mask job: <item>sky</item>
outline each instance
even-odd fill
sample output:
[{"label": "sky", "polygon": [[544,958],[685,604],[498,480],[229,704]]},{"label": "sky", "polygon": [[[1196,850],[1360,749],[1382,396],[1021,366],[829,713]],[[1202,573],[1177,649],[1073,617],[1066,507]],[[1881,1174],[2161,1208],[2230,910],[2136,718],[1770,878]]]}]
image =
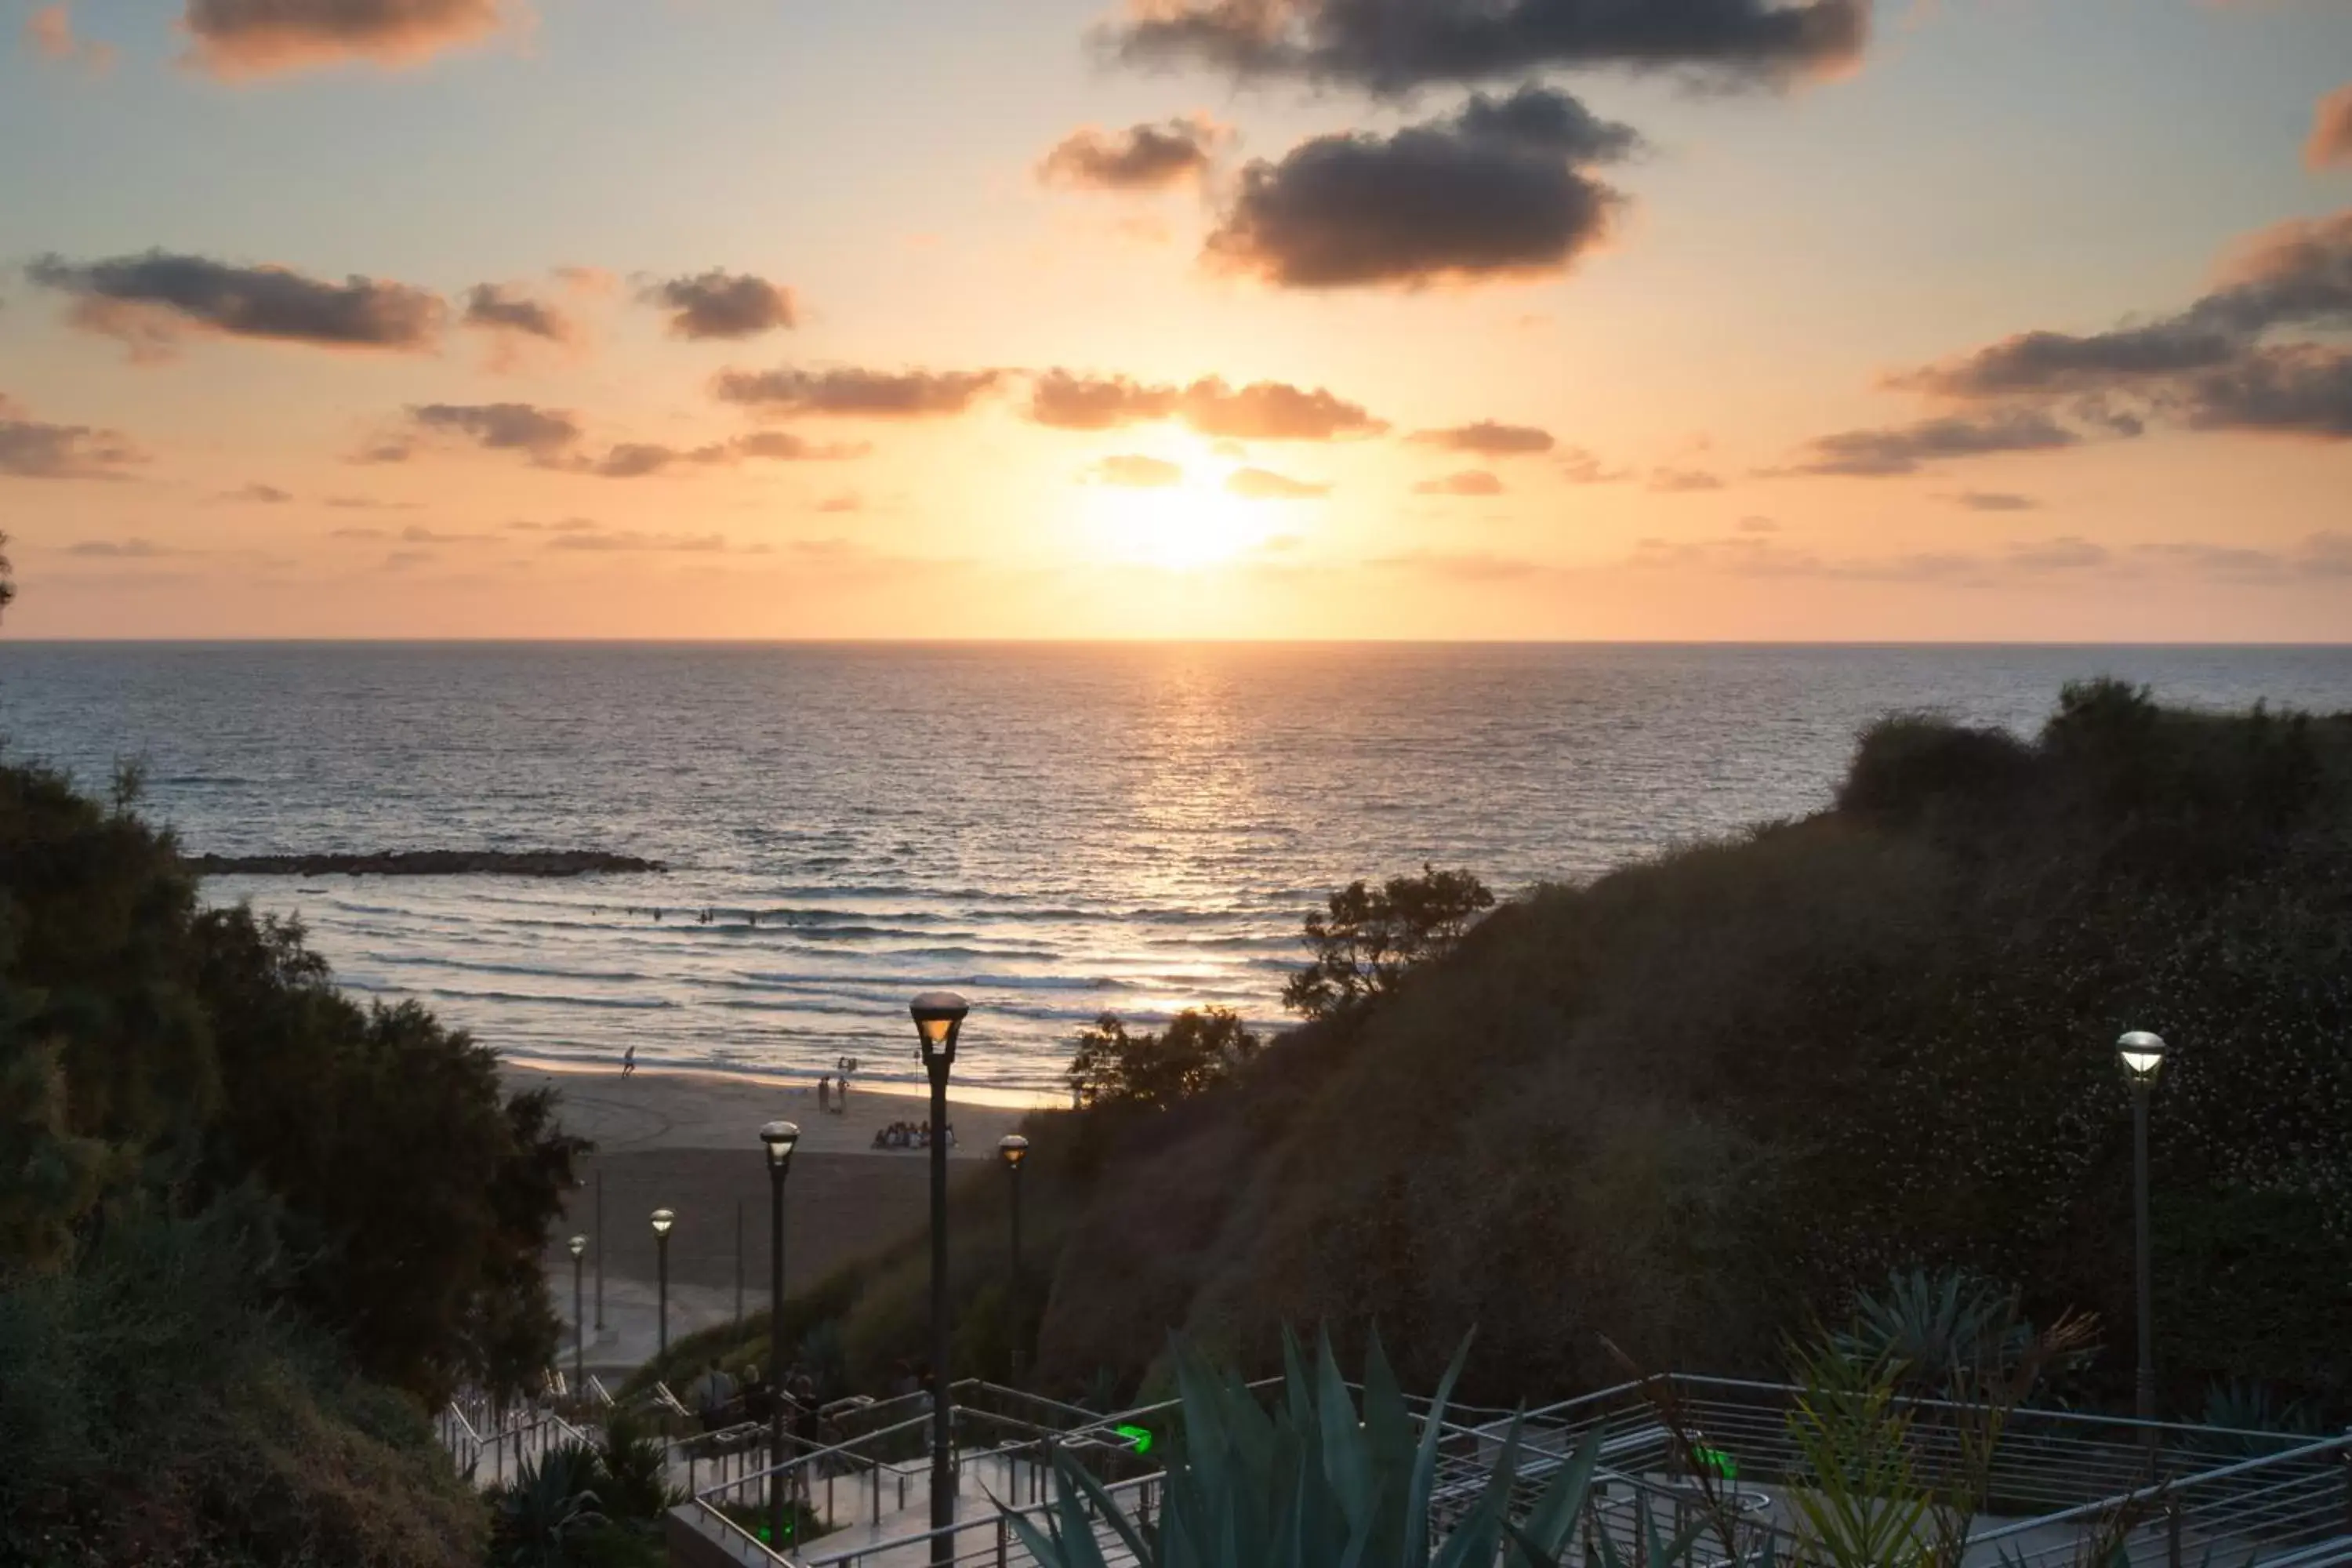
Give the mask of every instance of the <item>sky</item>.
[{"label": "sky", "polygon": [[20,593],[5,628],[19,637],[1353,637],[1710,640],[2341,641],[2352,637],[2352,0],[145,0],[0,1],[16,31],[0,75],[0,522]]}]

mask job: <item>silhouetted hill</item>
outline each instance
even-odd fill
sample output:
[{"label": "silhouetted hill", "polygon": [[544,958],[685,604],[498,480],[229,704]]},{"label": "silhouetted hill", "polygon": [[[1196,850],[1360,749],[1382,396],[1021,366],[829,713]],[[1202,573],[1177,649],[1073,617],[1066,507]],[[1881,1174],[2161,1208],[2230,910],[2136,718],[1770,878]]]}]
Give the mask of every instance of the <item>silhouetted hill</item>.
[{"label": "silhouetted hill", "polygon": [[[1139,1379],[1176,1328],[1246,1361],[1271,1365],[1278,1325],[1328,1321],[1351,1336],[1376,1320],[1410,1384],[1426,1385],[1475,1327],[1471,1390],[1504,1400],[1618,1380],[1602,1332],[1649,1365],[1773,1373],[1787,1333],[1898,1266],[1968,1265],[2021,1287],[2031,1312],[2082,1305],[2104,1315],[2112,1348],[2073,1394],[2112,1397],[2127,1388],[2131,1350],[2130,1114],[2112,1042],[2126,1027],[2158,1030],[2175,1047],[2152,1111],[2159,1363],[2174,1404],[2195,1404],[2207,1378],[2231,1372],[2341,1397],[2352,1379],[2352,1345],[2341,1333],[2352,1238],[2352,718],[2161,711],[2125,687],[2077,688],[2033,742],[1921,718],[1891,718],[1864,734],[1832,808],[1511,901],[1360,1019],[1310,1025],[1284,1037],[1231,1086],[1167,1111],[1040,1115],[1028,1175],[1038,1377],[1074,1389],[1106,1366]],[[1009,1343],[999,1177],[967,1184],[957,1222],[963,1370],[986,1369]],[[920,1353],[922,1258],[909,1247],[836,1290],[853,1368]]]}]

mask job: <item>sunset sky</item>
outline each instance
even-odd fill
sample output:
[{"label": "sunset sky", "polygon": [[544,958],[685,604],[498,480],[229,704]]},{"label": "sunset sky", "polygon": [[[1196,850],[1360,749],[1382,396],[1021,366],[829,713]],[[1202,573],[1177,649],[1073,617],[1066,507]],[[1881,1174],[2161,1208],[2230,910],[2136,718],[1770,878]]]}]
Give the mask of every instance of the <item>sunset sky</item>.
[{"label": "sunset sky", "polygon": [[0,514],[22,595],[6,623],[15,637],[1274,637],[2340,640],[2352,636],[2352,0],[0,0],[16,7],[0,97]]}]

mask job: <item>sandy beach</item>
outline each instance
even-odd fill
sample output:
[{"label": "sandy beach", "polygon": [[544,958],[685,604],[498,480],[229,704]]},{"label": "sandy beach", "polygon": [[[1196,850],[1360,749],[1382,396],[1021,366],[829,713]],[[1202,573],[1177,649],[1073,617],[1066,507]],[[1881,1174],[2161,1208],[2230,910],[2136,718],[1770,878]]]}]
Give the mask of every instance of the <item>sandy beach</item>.
[{"label": "sandy beach", "polygon": [[[732,1316],[740,1268],[746,1310],[764,1307],[768,1277],[768,1178],[757,1129],[769,1120],[793,1120],[803,1132],[786,1187],[787,1290],[809,1285],[839,1264],[921,1224],[928,1210],[928,1152],[874,1150],[873,1134],[890,1121],[923,1120],[928,1102],[903,1095],[852,1090],[845,1111],[820,1110],[814,1089],[725,1072],[641,1070],[625,1078],[616,1071],[510,1058],[501,1068],[509,1088],[551,1087],[559,1090],[563,1126],[596,1143],[551,1243],[546,1262],[559,1312],[570,1322],[572,1264],[562,1241],[575,1232],[588,1235],[587,1310],[593,1324],[596,1259],[604,1263],[604,1331],[591,1331],[586,1359],[591,1368],[620,1369],[644,1359],[653,1349],[656,1245],[647,1216],[658,1206],[677,1215],[668,1246],[672,1338]],[[958,1164],[992,1158],[997,1140],[1020,1123],[1021,1110],[951,1101]]]}]

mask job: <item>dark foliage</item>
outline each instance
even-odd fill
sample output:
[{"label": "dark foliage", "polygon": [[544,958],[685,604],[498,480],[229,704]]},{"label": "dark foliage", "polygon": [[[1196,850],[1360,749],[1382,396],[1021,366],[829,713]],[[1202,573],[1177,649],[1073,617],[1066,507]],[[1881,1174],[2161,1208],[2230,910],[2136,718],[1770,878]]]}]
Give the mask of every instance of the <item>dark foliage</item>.
[{"label": "dark foliage", "polygon": [[1360,880],[1329,895],[1328,914],[1309,915],[1304,931],[1313,959],[1286,984],[1283,999],[1288,1008],[1310,1019],[1338,1017],[1393,992],[1412,968],[1452,951],[1478,913],[1494,906],[1494,895],[1467,870],[1437,871],[1425,864],[1421,877],[1393,877],[1377,889]]},{"label": "dark foliage", "polygon": [[1129,1033],[1117,1015],[1106,1013],[1077,1035],[1077,1047],[1065,1075],[1083,1104],[1121,1102],[1158,1110],[1206,1089],[1254,1058],[1261,1046],[1260,1037],[1245,1029],[1239,1016],[1228,1008],[1213,1007],[1179,1012],[1161,1033]]},{"label": "dark foliage", "polygon": [[[1027,1165],[1033,1196],[1061,1182],[1030,1245],[1052,1262],[1033,1360],[1040,1382],[1066,1389],[1108,1364],[1133,1387],[1171,1327],[1256,1369],[1272,1366],[1281,1322],[1327,1321],[1350,1344],[1376,1320],[1414,1380],[1436,1377],[1435,1352],[1478,1330],[1466,1391],[1498,1402],[1615,1380],[1603,1331],[1649,1365],[1776,1374],[1786,1337],[1905,1269],[1965,1269],[2021,1286],[2020,1311],[2041,1322],[2078,1307],[2111,1324],[2131,1322],[2130,1119],[2112,1042],[2126,1027],[2154,1028],[2175,1047],[2154,1100],[2158,1355],[2168,1405],[2193,1414],[2210,1379],[2236,1373],[2340,1412],[2352,1399],[2352,1356],[2336,1323],[2352,1243],[2352,718],[2164,710],[2127,686],[2074,687],[2032,742],[1904,717],[1866,733],[1834,809],[1504,905],[1398,985],[1339,950],[1339,1006],[1271,1045],[1223,1090],[1141,1120],[1112,1107],[1061,1118]],[[877,1274],[846,1321],[852,1345],[919,1344],[919,1268]],[[2064,1374],[2067,1398],[2128,1401],[2128,1345]],[[1331,942],[1371,909],[1369,889],[1318,923]],[[959,1226],[992,1230],[978,1186]]]},{"label": "dark foliage", "polygon": [[436,1568],[478,1561],[484,1535],[482,1509],[456,1476],[412,1402],[355,1377],[341,1348],[299,1317],[270,1310],[289,1269],[272,1204],[249,1191],[229,1194],[193,1218],[174,1218],[152,1203],[124,1203],[79,1249],[73,1268],[16,1276],[0,1293],[0,1561],[56,1565],[132,1562],[207,1568],[279,1563],[336,1563],[356,1568]]},{"label": "dark foliage", "polygon": [[173,844],[128,810],[136,779],[125,778],[111,808],[80,795],[63,777],[37,767],[0,767],[0,1275],[69,1268],[112,1206],[147,1195],[188,1213],[249,1184],[273,1199],[290,1263],[278,1297],[341,1340],[365,1374],[433,1400],[464,1379],[504,1389],[525,1387],[549,1362],[557,1331],[537,1260],[581,1145],[557,1131],[545,1095],[501,1096],[493,1055],[415,1006],[361,1008],[341,995],[294,924],[257,918],[247,909],[200,910]]}]

